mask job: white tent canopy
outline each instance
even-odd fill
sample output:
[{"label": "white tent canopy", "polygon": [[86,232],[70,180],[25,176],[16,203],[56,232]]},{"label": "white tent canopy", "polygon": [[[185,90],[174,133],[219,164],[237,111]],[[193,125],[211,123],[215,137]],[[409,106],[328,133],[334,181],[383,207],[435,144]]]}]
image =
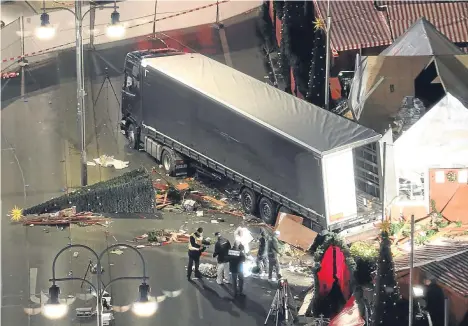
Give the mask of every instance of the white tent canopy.
[{"label": "white tent canopy", "polygon": [[394,142],[396,172],[398,176],[410,180],[417,180],[428,168],[437,167],[449,168],[452,167],[468,167],[468,108],[460,101],[449,93],[441,100],[413,126],[399,138]]}]

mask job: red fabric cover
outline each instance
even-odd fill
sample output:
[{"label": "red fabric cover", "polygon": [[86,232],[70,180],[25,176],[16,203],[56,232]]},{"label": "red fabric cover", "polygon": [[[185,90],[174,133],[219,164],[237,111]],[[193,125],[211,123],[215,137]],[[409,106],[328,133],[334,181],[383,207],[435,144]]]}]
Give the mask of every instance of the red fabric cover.
[{"label": "red fabric cover", "polygon": [[350,274],[348,266],[346,264],[346,260],[344,255],[340,248],[336,247],[336,275],[339,280],[339,284],[342,292],[345,299],[346,300],[350,297],[351,293],[349,288]]},{"label": "red fabric cover", "polygon": [[282,25],[282,21],[277,18],[276,19],[276,25],[275,23],[276,29],[276,39],[279,46],[281,43],[281,33]]},{"label": "red fabric cover", "polygon": [[333,246],[329,246],[324,255],[321,262],[321,266],[320,270],[317,275],[319,280],[320,287],[319,292],[321,296],[326,296],[330,291],[332,287],[334,281],[333,274]]},{"label": "red fabric cover", "polygon": [[346,263],[345,257],[343,253],[339,248],[334,246],[330,246],[326,251],[322,259],[321,264],[321,268],[319,272],[318,271],[318,276],[320,287],[319,291],[320,295],[326,296],[330,291],[332,287],[334,281],[333,272],[333,247],[336,251],[336,276],[339,280],[339,284],[345,300],[350,296],[349,282],[350,280],[350,273]]},{"label": "red fabric cover", "polygon": [[330,322],[329,326],[364,326],[365,324],[364,320],[360,315],[357,303],[354,296],[351,297],[347,302],[342,311],[335,317]]},{"label": "red fabric cover", "polygon": [[293,70],[291,67],[290,71],[291,87],[292,94],[296,95],[296,84],[294,76]]}]

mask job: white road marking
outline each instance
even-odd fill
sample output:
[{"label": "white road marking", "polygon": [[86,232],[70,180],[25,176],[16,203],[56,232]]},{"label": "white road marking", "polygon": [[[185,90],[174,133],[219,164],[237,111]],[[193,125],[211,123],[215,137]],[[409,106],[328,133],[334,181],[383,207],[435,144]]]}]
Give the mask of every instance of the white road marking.
[{"label": "white road marking", "polygon": [[29,285],[30,289],[29,290],[30,296],[30,300],[35,303],[40,304],[41,302],[41,298],[38,298],[36,295],[37,277],[38,269],[36,268],[30,268],[29,275]]},{"label": "white road marking", "polygon": [[203,310],[201,298],[200,292],[197,290],[194,292],[196,293],[196,297],[198,310],[199,318],[202,319],[203,319]]},{"label": "white road marking", "polygon": [[220,38],[225,60],[227,65],[231,67],[233,67],[233,63],[230,54],[230,52],[225,31],[224,28],[220,28],[219,31]]}]

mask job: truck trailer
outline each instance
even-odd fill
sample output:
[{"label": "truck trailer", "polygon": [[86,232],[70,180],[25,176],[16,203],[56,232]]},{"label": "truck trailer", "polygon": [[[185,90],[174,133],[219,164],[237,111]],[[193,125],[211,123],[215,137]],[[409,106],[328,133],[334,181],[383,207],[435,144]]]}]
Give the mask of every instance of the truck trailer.
[{"label": "truck trailer", "polygon": [[159,161],[170,175],[179,175],[189,166],[195,165],[236,182],[240,185],[240,195],[242,206],[246,213],[256,214],[268,223],[274,223],[279,212],[291,213],[305,217],[305,225],[319,232],[323,230],[335,231],[356,226],[365,222],[357,211],[353,161],[353,149],[378,141],[381,136],[372,130],[316,106],[203,55],[194,53],[182,53],[172,49],[132,51],[126,56],[121,108],[122,112],[121,129],[127,137],[129,146],[135,149],[142,149]]}]

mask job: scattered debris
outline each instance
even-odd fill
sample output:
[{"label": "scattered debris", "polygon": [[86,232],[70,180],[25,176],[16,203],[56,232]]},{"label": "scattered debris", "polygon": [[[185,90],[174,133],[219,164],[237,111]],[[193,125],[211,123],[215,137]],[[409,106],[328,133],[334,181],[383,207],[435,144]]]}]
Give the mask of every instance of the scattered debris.
[{"label": "scattered debris", "polygon": [[216,265],[209,263],[201,263],[199,266],[199,270],[203,277],[204,276],[210,278],[216,278],[216,273],[217,269]]},{"label": "scattered debris", "polygon": [[219,223],[218,220],[211,220],[211,223],[214,224],[218,224]]},{"label": "scattered debris", "polygon": [[74,252],[73,255],[74,258],[77,258],[79,256],[79,252]]},{"label": "scattered debris", "polygon": [[196,202],[193,200],[189,199],[184,201],[183,206],[186,211],[191,212],[195,210]]},{"label": "scattered debris", "polygon": [[175,188],[179,191],[186,191],[190,189],[190,185],[187,183],[182,183],[178,184]]},{"label": "scattered debris", "polygon": [[112,254],[121,255],[123,254],[123,251],[119,249],[116,249],[111,251]]},{"label": "scattered debris", "polygon": [[25,218],[22,225],[28,225],[32,226],[36,225],[61,226],[68,226],[71,224],[76,224],[80,226],[97,225],[104,225],[101,223],[108,223],[107,219],[100,214],[96,214],[91,212],[86,212],[76,213],[76,207],[68,208],[55,213],[37,215],[33,218]]},{"label": "scattered debris", "polygon": [[87,166],[96,166],[97,164],[95,162],[89,161],[87,162]]},{"label": "scattered debris", "polygon": [[203,215],[203,211],[197,211],[196,213],[197,217],[203,217],[204,213]]},{"label": "scattered debris", "polygon": [[102,155],[98,158],[93,160],[94,162],[102,167],[113,167],[118,170],[123,169],[128,167],[129,163],[128,161],[123,161],[115,159],[114,160],[114,156]]}]

